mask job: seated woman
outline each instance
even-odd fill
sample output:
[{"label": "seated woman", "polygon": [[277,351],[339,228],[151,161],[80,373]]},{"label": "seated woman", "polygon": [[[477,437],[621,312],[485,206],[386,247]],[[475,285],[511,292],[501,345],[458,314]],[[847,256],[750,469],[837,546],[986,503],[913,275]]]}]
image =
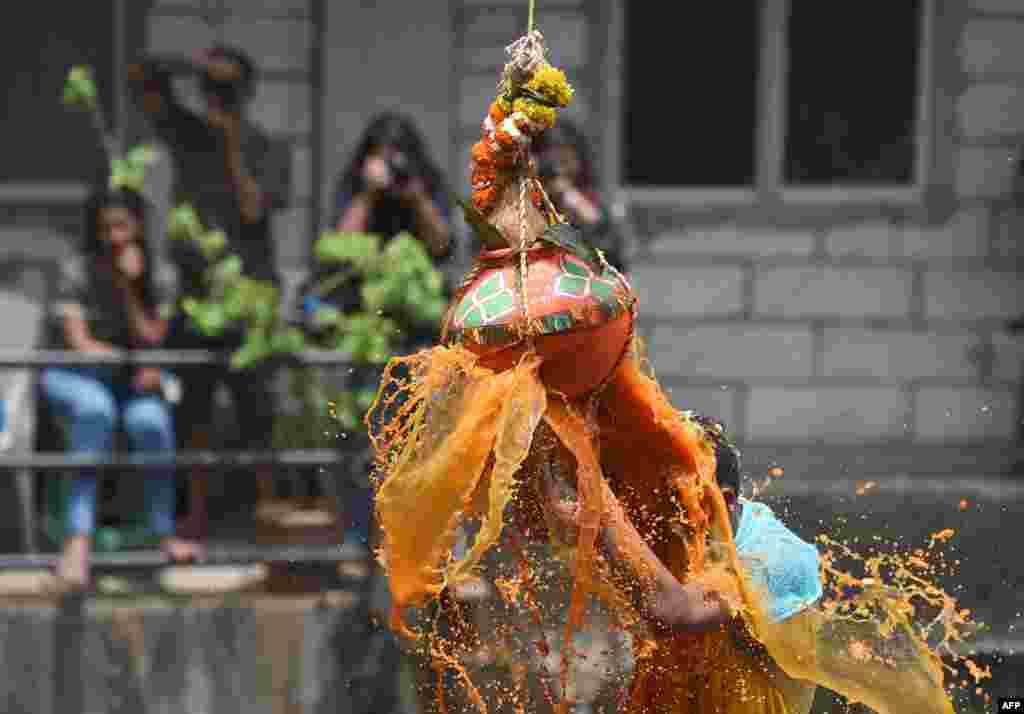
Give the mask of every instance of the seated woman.
[{"label": "seated woman", "polygon": [[[104,188],[93,194],[86,206],[85,242],[80,256],[64,264],[55,308],[60,322],[60,347],[92,354],[160,345],[167,331],[167,323],[161,316],[144,235],[145,203],[139,193],[127,188]],[[78,368],[54,368],[43,370],[41,377],[42,392],[54,414],[68,422],[69,449],[76,454],[106,454],[112,450],[115,430],[119,423],[127,434],[132,450],[173,453],[175,440],[170,410],[162,395],[162,375],[159,369],[146,367],[130,372],[114,367]],[[91,538],[96,523],[97,472],[86,469],[75,476],[67,511],[67,536],[56,572],[64,587],[83,588],[89,586]],[[145,505],[153,532],[160,537],[164,552],[173,561],[187,561],[201,556],[198,546],[175,537],[175,492],[174,469],[170,466],[154,466],[144,472]]]}]

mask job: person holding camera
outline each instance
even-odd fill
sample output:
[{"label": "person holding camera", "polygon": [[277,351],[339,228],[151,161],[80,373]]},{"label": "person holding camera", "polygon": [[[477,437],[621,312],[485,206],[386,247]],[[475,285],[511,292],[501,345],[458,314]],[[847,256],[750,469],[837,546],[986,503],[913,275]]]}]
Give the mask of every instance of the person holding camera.
[{"label": "person holding camera", "polygon": [[[440,170],[429,156],[424,141],[411,119],[401,114],[386,112],[373,118],[364,132],[351,160],[339,179],[330,224],[333,230],[342,233],[368,233],[378,235],[385,243],[405,231],[421,240],[439,271],[450,260],[454,248],[448,188]],[[324,301],[347,313],[359,311],[362,307],[361,282],[354,278],[324,297],[305,298],[304,309],[308,316]],[[411,350],[432,342],[439,334],[438,326],[402,324],[403,349]],[[311,284],[316,284],[319,277],[336,268],[313,265]],[[446,278],[445,291],[451,293]]]},{"label": "person holding camera", "polygon": [[449,202],[446,189],[440,171],[428,156],[424,142],[410,118],[394,113],[383,113],[371,120],[340,183],[335,198],[334,228],[340,232],[365,232],[378,234],[387,240],[406,230],[423,241],[430,254],[439,262],[449,257],[452,247]]},{"label": "person holding camera", "polygon": [[[398,113],[388,112],[377,115],[369,122],[348,165],[339,178],[330,225],[336,232],[377,234],[385,243],[405,231],[421,241],[440,270],[453,251],[453,232],[450,220],[450,198],[442,174],[429,155],[422,137],[411,119]],[[364,543],[368,540],[372,515],[372,496],[364,474],[356,473],[356,492],[347,498],[349,527],[345,540]],[[305,298],[304,309],[309,316],[324,302],[347,313],[362,310],[361,282],[353,278],[327,295]],[[439,337],[439,325],[407,324],[398,317],[401,338],[396,351],[406,353],[431,344]],[[347,382],[351,389],[374,389],[380,376],[376,365],[354,370]],[[318,283],[318,277],[336,270],[336,266],[314,266],[312,284]],[[351,449],[357,448],[358,440],[348,440]]]},{"label": "person holding camera", "polygon": [[[286,144],[270,139],[263,130],[248,121],[244,113],[255,88],[256,68],[250,57],[238,49],[218,45],[194,61],[154,56],[130,67],[128,74],[135,98],[172,156],[175,169],[175,203],[191,203],[205,228],[225,232],[228,253],[240,256],[246,276],[278,284],[271,224],[272,215],[287,206],[290,194],[291,155]],[[268,372],[237,372],[205,366],[179,370],[185,392],[177,413],[183,442],[192,448],[209,448],[214,394],[217,383],[224,382],[232,395],[244,449],[265,449],[272,440],[274,405]],[[171,325],[170,347],[231,352],[241,344],[240,330],[229,330],[225,337],[210,337],[197,332],[181,309]],[[195,245],[176,241],[170,251],[178,271],[181,298],[204,296],[207,290],[203,278],[207,263]],[[187,110],[176,96],[171,82],[175,76],[198,77],[206,107],[203,116]],[[193,527],[201,531],[205,520],[205,472],[201,469],[193,475]],[[257,473],[261,493],[272,488],[269,468]]]},{"label": "person holding camera", "polygon": [[591,245],[602,250],[610,264],[624,274],[627,270],[626,249],[624,237],[596,192],[594,170],[586,140],[578,129],[567,120],[560,118],[558,125],[546,131],[534,140],[534,152],[538,175],[557,209],[567,217],[569,222],[581,229],[584,239]]}]

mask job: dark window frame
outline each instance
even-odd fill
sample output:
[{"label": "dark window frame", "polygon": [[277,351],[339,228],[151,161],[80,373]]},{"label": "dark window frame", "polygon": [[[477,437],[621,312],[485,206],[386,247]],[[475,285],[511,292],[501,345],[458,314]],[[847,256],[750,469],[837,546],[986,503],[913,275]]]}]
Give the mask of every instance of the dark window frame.
[{"label": "dark window frame", "polygon": [[955,202],[953,170],[956,132],[941,130],[953,120],[960,79],[956,51],[958,33],[964,22],[963,12],[951,7],[947,0],[923,0],[917,106],[915,179],[911,185],[876,186],[834,185],[820,187],[787,185],[783,179],[785,157],[787,30],[790,0],[763,0],[760,21],[760,49],[755,184],[744,188],[657,186],[630,186],[622,180],[622,131],[626,53],[625,0],[604,0],[592,26],[600,34],[594,58],[605,81],[599,107],[604,118],[601,151],[605,189],[616,195],[622,208],[645,207],[668,209],[684,218],[719,222],[728,219],[751,223],[800,224],[817,221],[825,223],[881,213],[908,220],[939,223],[952,212]]}]

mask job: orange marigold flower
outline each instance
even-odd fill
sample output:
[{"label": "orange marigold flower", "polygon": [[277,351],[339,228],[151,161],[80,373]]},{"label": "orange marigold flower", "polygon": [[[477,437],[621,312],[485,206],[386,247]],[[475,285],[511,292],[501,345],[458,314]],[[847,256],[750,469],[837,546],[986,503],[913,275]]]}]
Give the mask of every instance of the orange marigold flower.
[{"label": "orange marigold flower", "polygon": [[498,173],[494,167],[488,167],[477,165],[473,167],[471,178],[471,182],[474,187],[483,182],[492,183],[497,180]]},{"label": "orange marigold flower", "polygon": [[474,144],[471,150],[471,159],[475,166],[486,167],[491,167],[495,165],[495,152],[484,139]]},{"label": "orange marigold flower", "polygon": [[508,112],[504,106],[506,103],[500,99],[496,99],[489,107],[488,113],[495,125],[498,125],[508,116]]},{"label": "orange marigold flower", "polygon": [[489,212],[495,205],[499,197],[500,186],[491,186],[474,191],[472,195],[472,200],[475,207],[483,213]]}]

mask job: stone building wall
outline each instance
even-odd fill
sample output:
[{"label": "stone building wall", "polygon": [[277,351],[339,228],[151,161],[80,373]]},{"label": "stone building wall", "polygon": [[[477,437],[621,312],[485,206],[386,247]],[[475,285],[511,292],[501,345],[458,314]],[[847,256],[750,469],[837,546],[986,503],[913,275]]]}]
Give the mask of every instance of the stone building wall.
[{"label": "stone building wall", "polygon": [[[1013,441],[1019,432],[1023,342],[1005,324],[1024,313],[1021,229],[1011,205],[1012,179],[1024,126],[1024,4],[1002,0],[938,2],[937,18],[956,43],[936,47],[933,71],[942,73],[936,81],[951,97],[949,117],[938,102],[933,122],[952,131],[951,155],[938,160],[951,165],[939,221],[894,212],[883,206],[849,217],[724,222],[693,224],[680,212],[634,201],[629,210],[638,241],[632,274],[642,299],[643,330],[658,374],[680,404],[719,415],[749,445],[780,446],[793,443],[870,444],[897,451]],[[598,142],[609,125],[603,87],[618,78],[603,76],[608,2],[545,2],[537,24],[549,36],[556,60],[580,89],[576,115]],[[457,18],[461,60],[460,100],[453,124],[465,157],[503,57],[498,49],[525,26],[523,3],[462,1]]]},{"label": "stone building wall", "polygon": [[[660,377],[680,404],[719,415],[748,445],[778,448],[795,443],[870,445],[901,452],[1011,443],[1019,434],[1023,343],[1006,325],[1024,312],[1020,230],[1011,200],[1012,180],[1024,119],[1024,6],[1004,0],[939,1],[937,15],[954,42],[938,45],[932,61],[950,106],[937,105],[933,122],[945,131],[940,219],[878,208],[851,216],[800,219],[690,223],[683,214],[637,202],[627,207],[637,242],[632,274],[642,299],[642,329]],[[256,101],[255,116],[271,130],[295,139],[296,201],[281,223],[282,262],[299,265],[305,256],[313,181],[310,153],[318,145],[324,154],[323,197],[372,109],[397,105],[421,118],[435,154],[447,166],[456,190],[468,191],[468,155],[504,59],[502,48],[526,27],[525,3],[502,0],[452,0],[417,3],[401,33],[392,14],[360,5],[329,7],[325,16],[322,136],[311,137],[310,95],[311,0],[283,0],[270,4],[234,0],[220,25],[203,22],[203,0],[161,0],[150,16],[150,43],[154,48],[200,48],[220,36],[249,49],[267,69],[266,83]],[[608,1],[552,0],[539,4],[537,23],[549,38],[553,56],[578,89],[571,113],[599,147],[609,131],[606,64]]]}]

